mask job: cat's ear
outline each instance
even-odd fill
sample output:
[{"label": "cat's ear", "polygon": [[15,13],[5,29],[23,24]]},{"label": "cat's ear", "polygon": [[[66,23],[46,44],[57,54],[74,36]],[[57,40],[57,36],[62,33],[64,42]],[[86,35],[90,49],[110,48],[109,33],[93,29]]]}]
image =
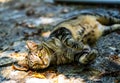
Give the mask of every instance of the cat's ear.
[{"label": "cat's ear", "polygon": [[37,49],[38,47],[37,43],[36,43],[32,41],[27,40],[29,41],[26,41],[27,48],[30,50],[34,50],[33,51]]}]

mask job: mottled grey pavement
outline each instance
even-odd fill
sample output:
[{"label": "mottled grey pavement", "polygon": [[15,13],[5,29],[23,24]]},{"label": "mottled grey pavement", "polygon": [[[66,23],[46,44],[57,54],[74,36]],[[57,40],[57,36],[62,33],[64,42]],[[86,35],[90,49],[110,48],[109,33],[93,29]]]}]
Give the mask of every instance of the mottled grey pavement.
[{"label": "mottled grey pavement", "polygon": [[[99,52],[99,54],[95,61],[93,62],[84,69],[79,65],[76,63],[74,63],[52,67],[49,67],[48,69],[36,71],[28,70],[30,71],[19,71],[14,69],[12,65],[14,62],[15,64],[17,60],[23,60],[26,55],[28,51],[27,52],[26,43],[25,45],[26,40],[32,40],[38,43],[39,43],[48,36],[50,31],[53,29],[52,26],[58,23],[66,18],[70,17],[70,16],[78,14],[81,9],[85,9],[88,8],[95,9],[100,7],[96,5],[95,6],[73,5],[57,4],[49,3],[44,3],[43,0],[18,0],[20,1],[12,0],[0,0],[0,83],[52,83],[119,83],[120,81],[120,32],[116,33],[112,33],[101,38],[99,40],[97,43],[97,49]],[[101,77],[97,77],[102,73],[104,73],[107,72],[108,74],[101,75]],[[113,14],[116,15],[120,13],[114,11]],[[102,7],[107,10],[109,8],[107,7]],[[117,8],[113,8],[111,9],[116,9],[117,11]],[[109,75],[111,71],[112,75]]]}]

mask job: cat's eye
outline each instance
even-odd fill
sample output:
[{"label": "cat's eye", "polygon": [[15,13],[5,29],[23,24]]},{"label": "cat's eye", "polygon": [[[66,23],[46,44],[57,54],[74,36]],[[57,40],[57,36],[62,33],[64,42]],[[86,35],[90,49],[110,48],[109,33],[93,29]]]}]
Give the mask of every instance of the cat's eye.
[{"label": "cat's eye", "polygon": [[38,56],[41,57],[43,55],[39,52]]}]

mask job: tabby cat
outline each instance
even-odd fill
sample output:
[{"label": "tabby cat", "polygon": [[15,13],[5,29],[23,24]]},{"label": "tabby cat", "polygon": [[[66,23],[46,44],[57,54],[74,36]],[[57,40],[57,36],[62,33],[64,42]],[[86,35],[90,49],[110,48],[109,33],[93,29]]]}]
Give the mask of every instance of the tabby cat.
[{"label": "tabby cat", "polygon": [[43,42],[39,45],[31,41],[27,41],[27,45],[29,49],[29,53],[27,57],[27,62],[30,68],[33,69],[42,69],[46,68],[51,65],[57,65],[61,64],[70,63],[75,61],[77,62],[85,65],[88,64],[96,58],[97,52],[94,48],[95,45],[97,40],[102,36],[117,30],[120,30],[120,19],[111,16],[95,13],[90,13],[86,12],[88,13],[82,13],[76,16],[62,22],[55,26],[48,39],[46,42]]}]

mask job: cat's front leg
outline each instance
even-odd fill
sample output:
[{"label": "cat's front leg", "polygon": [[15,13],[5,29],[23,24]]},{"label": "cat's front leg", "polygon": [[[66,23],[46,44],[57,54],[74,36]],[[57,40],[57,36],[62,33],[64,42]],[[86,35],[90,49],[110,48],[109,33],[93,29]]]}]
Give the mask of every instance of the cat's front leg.
[{"label": "cat's front leg", "polygon": [[95,49],[83,49],[83,50],[75,54],[75,61],[76,61],[81,64],[85,65],[90,63],[97,57],[98,51]]}]

